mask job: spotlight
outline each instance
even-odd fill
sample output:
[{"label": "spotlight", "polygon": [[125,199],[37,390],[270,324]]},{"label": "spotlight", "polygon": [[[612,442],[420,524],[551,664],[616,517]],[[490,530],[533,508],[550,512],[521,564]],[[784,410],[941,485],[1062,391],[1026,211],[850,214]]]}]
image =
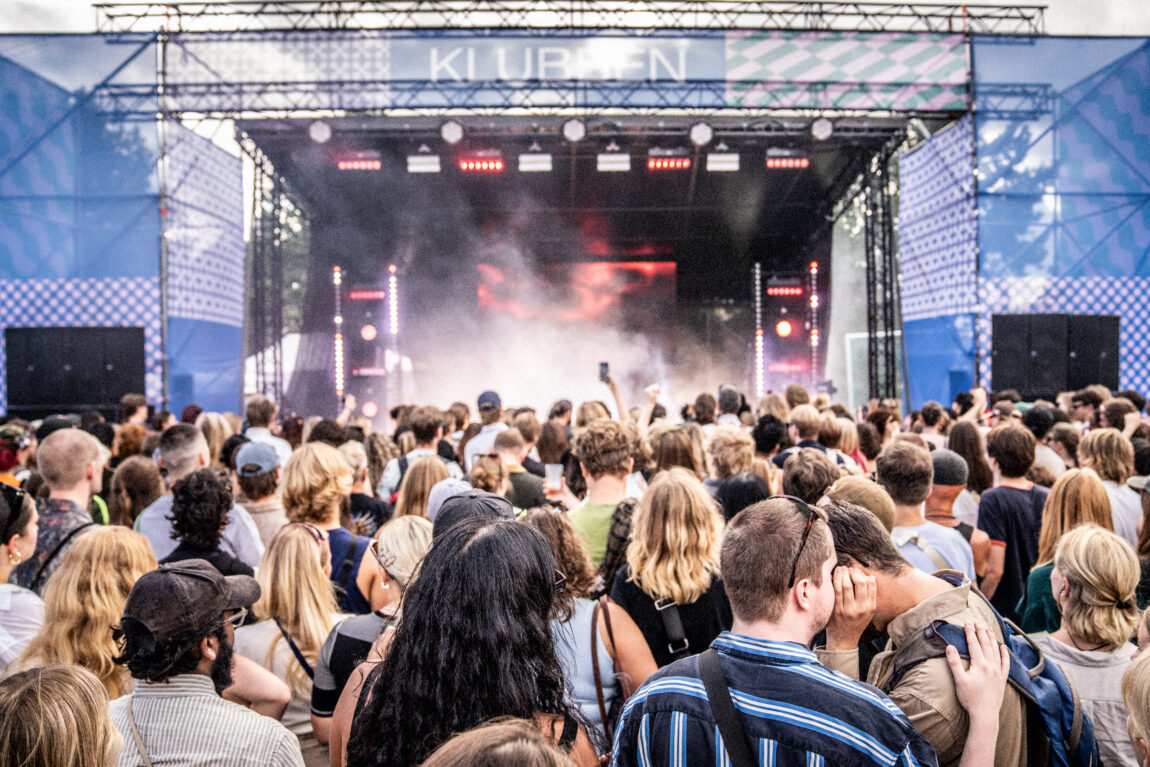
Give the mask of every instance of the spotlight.
[{"label": "spotlight", "polygon": [[708,172],[735,172],[739,171],[740,165],[740,157],[738,153],[731,153],[709,152],[706,157],[706,168]]},{"label": "spotlight", "polygon": [[458,163],[459,169],[466,172],[498,173],[504,171],[504,164],[501,153],[497,151],[491,151],[479,152],[472,155],[461,157]]},{"label": "spotlight", "polygon": [[362,340],[369,342],[374,341],[378,335],[378,329],[372,324],[365,324],[361,329],[360,333]]},{"label": "spotlight", "polygon": [[308,129],[309,137],[315,142],[321,144],[326,143],[332,137],[332,129],[325,121],[317,120],[310,124]]},{"label": "spotlight", "polygon": [[824,141],[828,139],[833,135],[834,127],[831,120],[824,117],[820,117],[811,124],[811,134],[814,139],[818,141]]},{"label": "spotlight", "polygon": [[519,172],[551,172],[553,168],[551,153],[544,153],[537,142],[533,142],[526,153],[519,154]]},{"label": "spotlight", "polygon": [[703,147],[710,143],[714,136],[714,130],[710,125],[704,122],[699,122],[690,126],[688,134],[691,143],[697,147]]},{"label": "spotlight", "polygon": [[652,171],[675,170],[682,170],[691,168],[691,160],[686,154],[686,150],[653,148],[648,151],[647,169]]},{"label": "spotlight", "polygon": [[567,142],[574,143],[581,141],[587,135],[587,127],[584,121],[576,118],[567,119],[562,125],[561,130],[562,135]]},{"label": "spotlight", "polygon": [[415,154],[408,155],[407,160],[408,173],[439,173],[441,170],[440,156],[432,153],[427,145],[421,145]]},{"label": "spotlight", "polygon": [[341,155],[336,158],[336,165],[339,171],[381,171],[382,165],[379,152],[370,150],[362,150]]},{"label": "spotlight", "polygon": [[629,172],[631,168],[631,159],[630,154],[622,151],[613,140],[606,148],[606,150],[597,155],[597,170],[600,172]]},{"label": "spotlight", "polygon": [[362,406],[363,415],[368,418],[373,418],[377,416],[379,412],[379,407],[375,401],[367,401]]},{"label": "spotlight", "polygon": [[785,338],[790,336],[793,331],[793,326],[788,320],[780,320],[775,327],[776,332],[779,337]]},{"label": "spotlight", "polygon": [[458,121],[452,120],[448,120],[440,125],[440,136],[448,145],[453,145],[459,142],[464,136],[464,128]]}]

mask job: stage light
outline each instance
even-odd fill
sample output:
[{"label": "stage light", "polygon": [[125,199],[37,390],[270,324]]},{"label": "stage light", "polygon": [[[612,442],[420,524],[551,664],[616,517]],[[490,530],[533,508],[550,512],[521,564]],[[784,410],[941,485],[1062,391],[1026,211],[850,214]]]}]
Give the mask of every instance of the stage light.
[{"label": "stage light", "polygon": [[552,155],[541,151],[538,145],[533,145],[530,151],[519,154],[519,164],[518,168],[520,172],[551,172],[553,168]]},{"label": "stage light", "polygon": [[629,153],[621,151],[620,147],[613,141],[606,147],[606,151],[602,152],[597,155],[597,170],[600,172],[629,172],[631,168],[631,158]]},{"label": "stage light", "polygon": [[703,147],[710,143],[714,136],[714,129],[708,124],[704,122],[699,122],[690,126],[688,136],[692,144],[698,147]]},{"label": "stage light", "polygon": [[662,171],[660,170],[680,170],[689,169],[691,165],[691,158],[682,157],[652,157],[648,159],[648,170]]},{"label": "stage light", "polygon": [[415,154],[407,155],[407,166],[408,172],[413,174],[420,173],[439,173],[441,170],[441,163],[439,155],[431,153],[430,149],[425,145],[421,145]]},{"label": "stage light", "polygon": [[766,292],[768,296],[779,297],[796,297],[802,295],[804,291],[802,287],[792,286],[772,286],[767,288]]},{"label": "stage light", "polygon": [[373,341],[377,338],[378,332],[377,328],[371,323],[363,325],[360,331],[361,338],[365,341],[369,342]]},{"label": "stage light", "polygon": [[767,157],[765,166],[769,169],[803,169],[808,168],[810,163],[809,158],[803,157]]},{"label": "stage light", "polygon": [[809,266],[810,274],[813,275],[817,275],[818,271],[818,266],[819,266],[817,261],[812,261]]},{"label": "stage light", "polygon": [[322,144],[327,142],[332,137],[332,130],[329,124],[321,120],[317,120],[310,124],[308,129],[309,137],[316,143]]},{"label": "stage light", "polygon": [[351,290],[348,295],[348,300],[382,300],[386,298],[386,291],[382,290]]},{"label": "stage light", "polygon": [[368,401],[362,404],[362,409],[363,415],[368,418],[373,418],[377,416],[379,412],[379,407],[377,403],[373,401]]},{"label": "stage light", "polygon": [[336,396],[342,398],[344,394],[344,360],[343,337],[341,328],[343,320],[342,315],[341,287],[342,283],[342,268],[336,264],[332,269],[334,293],[334,304],[335,312],[333,320],[335,327],[333,343],[334,351],[334,377]]},{"label": "stage light", "polygon": [[761,398],[764,394],[765,387],[764,376],[764,331],[762,327],[762,276],[761,263],[755,261],[753,265],[752,278],[752,288],[754,299],[753,304],[755,328],[755,391],[756,397]]},{"label": "stage light", "polygon": [[712,152],[707,154],[706,168],[708,172],[737,172],[740,168],[740,157],[738,153],[728,153]]},{"label": "stage light", "polygon": [[448,120],[440,125],[440,135],[443,141],[450,145],[458,143],[464,137],[464,128],[460,123],[454,120]]},{"label": "stage light", "polygon": [[833,135],[834,127],[833,123],[829,118],[822,117],[815,120],[811,125],[811,134],[814,139],[818,141],[824,141],[828,139]]},{"label": "stage light", "polygon": [[379,152],[371,150],[361,150],[338,155],[335,159],[337,167],[340,171],[381,171],[382,165]]},{"label": "stage light", "polygon": [[504,164],[500,151],[486,151],[460,158],[457,165],[462,172],[500,173],[504,170]]},{"label": "stage light", "polygon": [[572,144],[581,141],[587,135],[587,127],[584,121],[576,118],[572,118],[565,121],[561,127],[561,132],[564,139]]},{"label": "stage light", "polygon": [[817,328],[813,328],[810,333],[810,346],[813,348],[817,348],[819,344],[819,332]]},{"label": "stage light", "polygon": [[391,336],[397,336],[399,328],[398,298],[396,266],[394,264],[389,266],[389,286],[388,291],[390,295],[389,307],[390,333]]},{"label": "stage light", "polygon": [[792,324],[787,320],[780,320],[775,327],[776,332],[779,337],[786,338],[792,334],[793,330]]},{"label": "stage light", "polygon": [[344,361],[343,338],[342,333],[336,332],[334,338],[334,344],[335,388],[337,397],[343,397],[345,388],[344,373]]},{"label": "stage light", "polygon": [[806,369],[803,364],[799,363],[778,362],[776,363],[772,363],[768,368],[769,372],[788,373],[795,373],[802,372]]},{"label": "stage light", "polygon": [[353,368],[350,375],[357,378],[380,377],[386,375],[386,369],[382,367],[363,367],[359,368]]}]

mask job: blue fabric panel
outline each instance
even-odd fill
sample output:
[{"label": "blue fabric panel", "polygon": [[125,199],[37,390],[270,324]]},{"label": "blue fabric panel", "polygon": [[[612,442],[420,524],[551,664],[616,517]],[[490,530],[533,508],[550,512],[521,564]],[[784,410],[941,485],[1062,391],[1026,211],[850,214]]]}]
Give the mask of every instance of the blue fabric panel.
[{"label": "blue fabric panel", "polygon": [[912,408],[919,409],[926,401],[935,400],[947,407],[959,391],[967,390],[973,385],[975,353],[974,340],[974,314],[961,314],[905,321],[903,327],[909,376],[909,391]]},{"label": "blue fabric panel", "polygon": [[238,412],[241,397],[243,368],[242,351],[242,328],[219,323],[173,317],[169,319],[167,344],[168,348],[170,411],[179,412],[188,404],[198,404],[207,411]]}]

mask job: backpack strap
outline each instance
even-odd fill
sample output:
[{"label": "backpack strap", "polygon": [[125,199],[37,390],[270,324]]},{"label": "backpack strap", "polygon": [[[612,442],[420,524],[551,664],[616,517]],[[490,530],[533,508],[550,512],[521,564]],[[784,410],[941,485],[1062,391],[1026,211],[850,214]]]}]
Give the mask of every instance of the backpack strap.
[{"label": "backpack strap", "polygon": [[655,601],[655,607],[661,617],[668,642],[667,648],[673,661],[686,656],[689,651],[689,641],[686,637],[678,607],[671,598],[662,598]]},{"label": "backpack strap", "polygon": [[[947,624],[941,620],[935,620],[928,626],[915,634],[896,651],[893,661],[891,678],[883,685],[883,692],[889,694],[901,681],[905,674],[918,665],[928,660],[945,656],[946,648],[949,643],[940,631]],[[960,654],[966,657],[967,648],[964,634],[961,643],[954,643]]]},{"label": "backpack strap", "polygon": [[38,592],[38,587],[43,584],[41,580],[45,571],[49,566],[61,552],[66,545],[78,534],[88,528],[95,526],[95,523],[87,523],[72,529],[63,539],[58,542],[38,568],[31,582],[31,589]]},{"label": "backpack strap", "polygon": [[900,547],[909,544],[914,546],[927,556],[939,570],[951,569],[951,564],[929,543],[913,530],[908,528],[896,528],[891,534],[895,544]]},{"label": "backpack strap", "polygon": [[606,611],[601,598],[594,603],[591,619],[591,654],[592,666],[597,702],[604,730],[608,729],[608,714],[602,682],[600,676],[600,671],[598,655],[598,617],[601,606]]},{"label": "backpack strap", "polygon": [[347,582],[354,564],[354,559],[353,554],[358,545],[358,538],[354,536],[349,541],[345,554],[338,569],[338,575],[335,581],[342,593],[346,593]]},{"label": "backpack strap", "polygon": [[754,755],[740,717],[735,708],[729,691],[728,682],[722,669],[719,654],[715,649],[710,648],[698,656],[700,675],[704,684],[712,713],[726,748],[732,767],[757,767],[758,761]]},{"label": "backpack strap", "polygon": [[274,621],[295,657],[310,680],[314,680],[314,670],[296,643],[282,624],[278,618],[273,618]]}]

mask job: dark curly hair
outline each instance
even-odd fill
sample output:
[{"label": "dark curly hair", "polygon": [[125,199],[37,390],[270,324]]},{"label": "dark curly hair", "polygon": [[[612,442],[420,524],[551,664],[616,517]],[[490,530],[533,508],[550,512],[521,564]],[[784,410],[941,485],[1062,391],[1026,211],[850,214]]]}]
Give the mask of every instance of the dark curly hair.
[{"label": "dark curly hair", "polygon": [[173,524],[172,538],[193,547],[207,549],[217,548],[233,502],[229,481],[221,470],[214,468],[203,468],[192,473],[172,485],[172,513],[168,518]]},{"label": "dark curly hair", "polygon": [[569,716],[584,724],[585,720],[568,700],[562,670],[555,653],[549,620],[554,599],[555,560],[545,538],[535,529],[515,522],[473,518],[454,525],[433,543],[417,577],[403,596],[402,617],[388,655],[367,677],[348,743],[348,763],[376,767],[410,767],[423,761],[434,749],[454,735],[499,715],[531,719],[538,713]]}]

